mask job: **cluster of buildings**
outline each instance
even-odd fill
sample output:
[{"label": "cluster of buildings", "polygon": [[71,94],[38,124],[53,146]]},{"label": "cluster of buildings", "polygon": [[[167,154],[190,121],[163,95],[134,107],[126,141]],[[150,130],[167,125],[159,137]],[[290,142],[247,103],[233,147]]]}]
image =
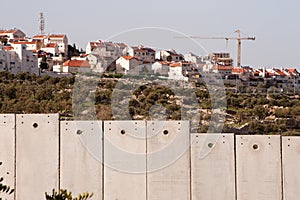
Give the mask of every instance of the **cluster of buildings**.
[{"label": "cluster of buildings", "polygon": [[68,39],[66,35],[62,34],[54,34],[36,35],[31,38],[27,37],[24,32],[18,29],[12,29],[10,30],[0,30],[0,71],[9,71],[15,74],[25,72],[33,73],[37,75],[41,74],[40,64],[43,58],[48,65],[48,69],[53,69],[53,66],[62,64],[66,59],[68,52]]},{"label": "cluster of buildings", "polygon": [[279,87],[300,86],[300,74],[295,68],[283,69],[256,69],[249,67],[234,67],[233,60],[228,53],[212,53],[206,56],[199,56],[192,53],[183,54],[179,53],[174,50],[156,50],[152,48],[143,46],[130,46],[124,43],[121,43],[101,40],[92,42],[88,42],[85,52],[75,56],[68,55],[68,37],[64,34],[48,34],[36,35],[31,38],[27,37],[20,29],[13,29],[11,30],[0,30],[0,37],[1,41],[0,48],[0,71],[9,71],[15,74],[22,72],[26,72],[38,74],[44,73],[40,66],[42,61],[47,63],[47,67],[46,71],[51,71],[56,74],[67,74],[81,72],[96,72],[101,73],[111,71],[120,74],[143,74],[159,76],[163,78],[189,81],[187,80],[198,81],[204,73],[218,73],[224,81],[235,82],[239,81],[247,85],[258,85],[260,82],[265,83],[276,83]]}]

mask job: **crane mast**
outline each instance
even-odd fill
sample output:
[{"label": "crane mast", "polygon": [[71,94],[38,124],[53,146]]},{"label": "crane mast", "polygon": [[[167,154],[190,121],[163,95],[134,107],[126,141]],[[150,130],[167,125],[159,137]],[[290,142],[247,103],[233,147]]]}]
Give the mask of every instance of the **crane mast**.
[{"label": "crane mast", "polygon": [[178,38],[185,38],[202,39],[225,39],[226,41],[231,40],[237,40],[237,67],[241,67],[241,47],[242,49],[241,41],[244,40],[254,40],[257,38],[253,37],[241,37],[241,32],[240,30],[236,30],[235,33],[239,34],[238,35],[237,37],[206,37],[196,36],[180,37],[175,37]]}]

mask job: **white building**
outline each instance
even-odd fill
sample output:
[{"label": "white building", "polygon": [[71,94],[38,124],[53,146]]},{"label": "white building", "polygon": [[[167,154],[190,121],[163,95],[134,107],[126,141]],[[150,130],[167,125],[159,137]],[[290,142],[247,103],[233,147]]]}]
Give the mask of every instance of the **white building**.
[{"label": "white building", "polygon": [[48,53],[52,54],[54,56],[58,56],[59,52],[59,48],[57,44],[55,43],[49,43],[45,45],[44,44],[42,48],[39,49],[41,50]]},{"label": "white building", "polygon": [[121,56],[120,58],[116,60],[116,72],[122,74],[127,74],[129,70],[131,70],[137,67],[138,65],[139,67],[140,62],[137,58],[130,56]]},{"label": "white building", "polygon": [[100,41],[94,42],[89,42],[86,48],[86,53],[89,54],[93,53],[94,54],[99,55],[102,59],[109,60],[115,60],[122,56],[122,53],[123,45],[122,48],[116,43],[112,42],[107,42],[99,40]]},{"label": "white building", "polygon": [[26,37],[25,33],[18,29],[11,29],[9,30],[0,30],[0,37],[6,37],[9,41],[9,39],[20,38],[24,38]]},{"label": "white building", "polygon": [[142,46],[137,46],[139,47],[126,47],[123,51],[123,55],[125,55],[135,57],[139,59],[141,61],[150,63],[154,63],[155,61],[155,55],[156,51],[154,49]]},{"label": "white building", "polygon": [[87,60],[91,66],[91,70],[95,72],[100,73],[104,72],[105,70],[104,62],[99,55],[90,53],[91,54],[86,55],[85,60],[86,58],[86,62]]},{"label": "white building", "polygon": [[12,42],[8,42],[12,45],[17,44],[22,44],[26,45],[26,49],[32,51],[36,51],[38,49],[38,45],[36,41],[14,41]]},{"label": "white building", "polygon": [[14,44],[11,46],[1,46],[0,55],[0,70],[13,72],[11,73],[15,74],[25,72],[33,73],[38,75],[39,73],[38,61],[37,56],[33,55],[32,51],[26,49],[26,45],[24,44]]},{"label": "white building", "polygon": [[233,67],[231,66],[215,65],[214,67],[213,65],[212,71],[213,73],[217,73],[223,76],[227,75],[232,74],[232,71]]},{"label": "white building", "polygon": [[68,39],[66,35],[64,34],[48,34],[43,35],[39,35],[33,36],[33,40],[36,41],[42,41],[44,45],[51,44],[51,43],[55,43],[58,47],[59,54],[60,53],[64,55],[62,56],[67,56],[68,50]]},{"label": "white building", "polygon": [[169,72],[169,67],[170,69],[169,64],[171,63],[164,61],[158,61],[152,64],[152,69],[154,74],[164,76],[168,76]]},{"label": "white building", "polygon": [[[83,60],[69,60],[63,63],[63,73],[79,73],[77,72],[86,73],[91,72],[91,66],[87,61]],[[56,66],[55,68],[57,68]]]},{"label": "white building", "polygon": [[182,54],[178,54],[175,50],[162,50],[157,52],[156,53],[155,57],[157,60],[161,60],[170,62],[173,61],[171,62],[176,62],[183,61],[184,60],[184,56]]},{"label": "white building", "polygon": [[183,67],[181,62],[175,62],[177,63],[173,63],[168,66],[170,66],[168,76],[169,74],[169,79],[174,80],[188,81],[188,77],[183,76]]},{"label": "white building", "polygon": [[15,52],[17,53],[19,61],[20,61],[20,69],[15,69],[15,72],[12,72],[15,74],[21,72],[26,72],[33,73],[38,75],[39,74],[39,70],[38,59],[36,55],[34,55],[32,51],[26,49],[26,45],[24,44],[12,44],[12,48],[13,47]]}]

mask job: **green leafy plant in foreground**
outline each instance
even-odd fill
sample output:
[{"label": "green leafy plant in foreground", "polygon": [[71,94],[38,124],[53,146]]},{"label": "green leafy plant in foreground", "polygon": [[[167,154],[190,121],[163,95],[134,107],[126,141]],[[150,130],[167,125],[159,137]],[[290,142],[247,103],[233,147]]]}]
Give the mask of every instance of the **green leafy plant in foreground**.
[{"label": "green leafy plant in foreground", "polygon": [[51,196],[46,193],[45,194],[46,200],[83,200],[90,199],[93,195],[93,193],[90,194],[87,192],[80,194],[76,197],[74,198],[72,197],[72,193],[67,191],[68,190],[62,189],[58,192],[54,190],[53,188]]}]

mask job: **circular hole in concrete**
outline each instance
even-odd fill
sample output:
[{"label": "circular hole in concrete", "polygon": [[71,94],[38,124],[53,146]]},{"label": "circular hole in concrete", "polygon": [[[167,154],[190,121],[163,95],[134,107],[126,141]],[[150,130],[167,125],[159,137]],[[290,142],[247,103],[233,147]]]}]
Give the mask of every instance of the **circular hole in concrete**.
[{"label": "circular hole in concrete", "polygon": [[39,127],[38,126],[38,124],[37,123],[33,123],[32,127],[33,126],[35,128]]},{"label": "circular hole in concrete", "polygon": [[260,147],[256,144],[254,144],[253,147],[254,150],[256,150]]},{"label": "circular hole in concrete", "polygon": [[125,130],[121,130],[121,134],[124,135],[125,134]]},{"label": "circular hole in concrete", "polygon": [[0,165],[2,165],[2,162],[0,162]]},{"label": "circular hole in concrete", "polygon": [[213,143],[208,143],[208,147],[211,148],[213,147]]},{"label": "circular hole in concrete", "polygon": [[76,133],[78,135],[80,135],[84,132],[81,130],[77,130]]},{"label": "circular hole in concrete", "polygon": [[168,130],[164,130],[163,133],[164,135],[168,135]]}]

